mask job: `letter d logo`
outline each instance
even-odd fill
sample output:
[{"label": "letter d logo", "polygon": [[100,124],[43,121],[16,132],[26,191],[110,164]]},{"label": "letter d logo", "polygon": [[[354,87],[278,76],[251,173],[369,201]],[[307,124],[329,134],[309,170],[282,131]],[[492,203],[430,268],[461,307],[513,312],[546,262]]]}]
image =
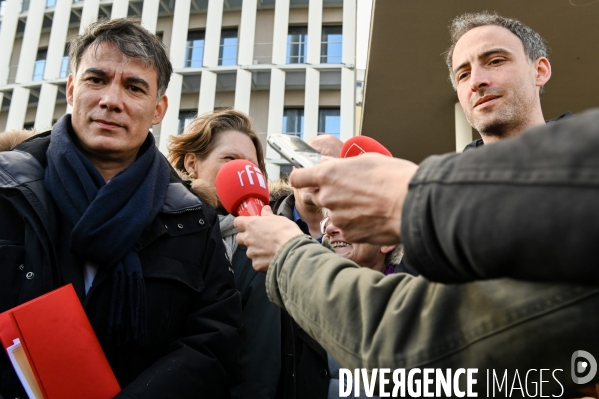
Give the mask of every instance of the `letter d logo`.
[{"label": "letter d logo", "polygon": [[[586,384],[590,382],[595,376],[597,371],[597,363],[594,357],[590,353],[583,350],[578,350],[573,353],[571,359],[571,374],[573,382],[577,384]],[[578,377],[576,373],[583,373],[588,371],[588,374],[584,377]],[[583,358],[587,361],[577,361],[578,358]]]}]

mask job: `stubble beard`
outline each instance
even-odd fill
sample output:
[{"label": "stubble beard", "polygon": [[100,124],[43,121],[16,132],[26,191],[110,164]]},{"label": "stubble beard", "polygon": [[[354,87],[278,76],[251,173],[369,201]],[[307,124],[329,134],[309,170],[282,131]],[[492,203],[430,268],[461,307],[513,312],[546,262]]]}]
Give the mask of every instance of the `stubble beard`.
[{"label": "stubble beard", "polygon": [[515,136],[523,131],[527,126],[529,119],[533,112],[534,97],[534,92],[528,93],[522,88],[514,92],[511,98],[502,97],[510,102],[501,106],[497,109],[490,109],[487,113],[475,115],[474,112],[467,118],[472,126],[483,136],[491,137],[499,139]]}]

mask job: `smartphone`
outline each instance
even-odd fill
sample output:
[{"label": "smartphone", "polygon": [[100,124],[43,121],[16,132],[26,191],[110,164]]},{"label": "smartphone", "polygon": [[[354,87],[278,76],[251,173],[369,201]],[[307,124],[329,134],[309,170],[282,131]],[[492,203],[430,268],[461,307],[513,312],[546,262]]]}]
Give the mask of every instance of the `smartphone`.
[{"label": "smartphone", "polygon": [[273,134],[268,137],[267,143],[274,149],[284,158],[288,160],[292,165],[298,168],[310,167],[320,163],[321,158],[321,154],[298,137],[282,134]]}]

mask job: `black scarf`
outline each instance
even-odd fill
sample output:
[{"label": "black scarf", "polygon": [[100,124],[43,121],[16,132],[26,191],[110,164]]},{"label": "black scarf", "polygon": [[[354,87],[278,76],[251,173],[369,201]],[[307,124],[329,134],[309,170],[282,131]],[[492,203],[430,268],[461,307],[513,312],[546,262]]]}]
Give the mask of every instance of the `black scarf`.
[{"label": "black scarf", "polygon": [[156,148],[153,136],[149,134],[142,146],[135,162],[106,183],[98,171],[72,141],[71,136],[73,132],[70,115],[64,115],[52,129],[51,142],[47,151],[48,166],[45,172],[45,186],[54,199],[62,214],[73,226],[70,245],[71,252],[83,259],[112,270],[112,290],[109,319],[110,332],[116,334],[119,342],[124,343],[147,336],[146,321],[145,286],[137,251],[140,249],[139,240],[143,230],[157,215],[164,203],[169,182],[170,169],[166,161]]}]

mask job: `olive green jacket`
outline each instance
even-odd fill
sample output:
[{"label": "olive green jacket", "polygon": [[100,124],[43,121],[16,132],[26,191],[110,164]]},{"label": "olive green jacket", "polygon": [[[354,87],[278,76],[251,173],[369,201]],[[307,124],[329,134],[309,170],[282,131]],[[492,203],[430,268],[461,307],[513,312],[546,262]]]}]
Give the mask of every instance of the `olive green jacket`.
[{"label": "olive green jacket", "polygon": [[[476,390],[485,398],[487,369],[501,375],[507,370],[509,387],[518,368],[522,382],[528,369],[556,369],[554,378],[546,371],[543,378],[543,395],[566,393],[577,388],[571,379],[570,361],[574,350],[585,350],[599,357],[599,317],[595,317],[599,304],[599,289],[571,284],[537,283],[500,279],[452,285],[431,282],[423,278],[400,273],[388,276],[356,265],[332,252],[303,234],[293,238],[281,248],[271,262],[267,275],[266,288],[270,300],[285,308],[299,325],[322,345],[343,367],[351,369],[360,368],[443,368],[478,368]],[[517,397],[520,391],[516,390],[511,397]]]}]

